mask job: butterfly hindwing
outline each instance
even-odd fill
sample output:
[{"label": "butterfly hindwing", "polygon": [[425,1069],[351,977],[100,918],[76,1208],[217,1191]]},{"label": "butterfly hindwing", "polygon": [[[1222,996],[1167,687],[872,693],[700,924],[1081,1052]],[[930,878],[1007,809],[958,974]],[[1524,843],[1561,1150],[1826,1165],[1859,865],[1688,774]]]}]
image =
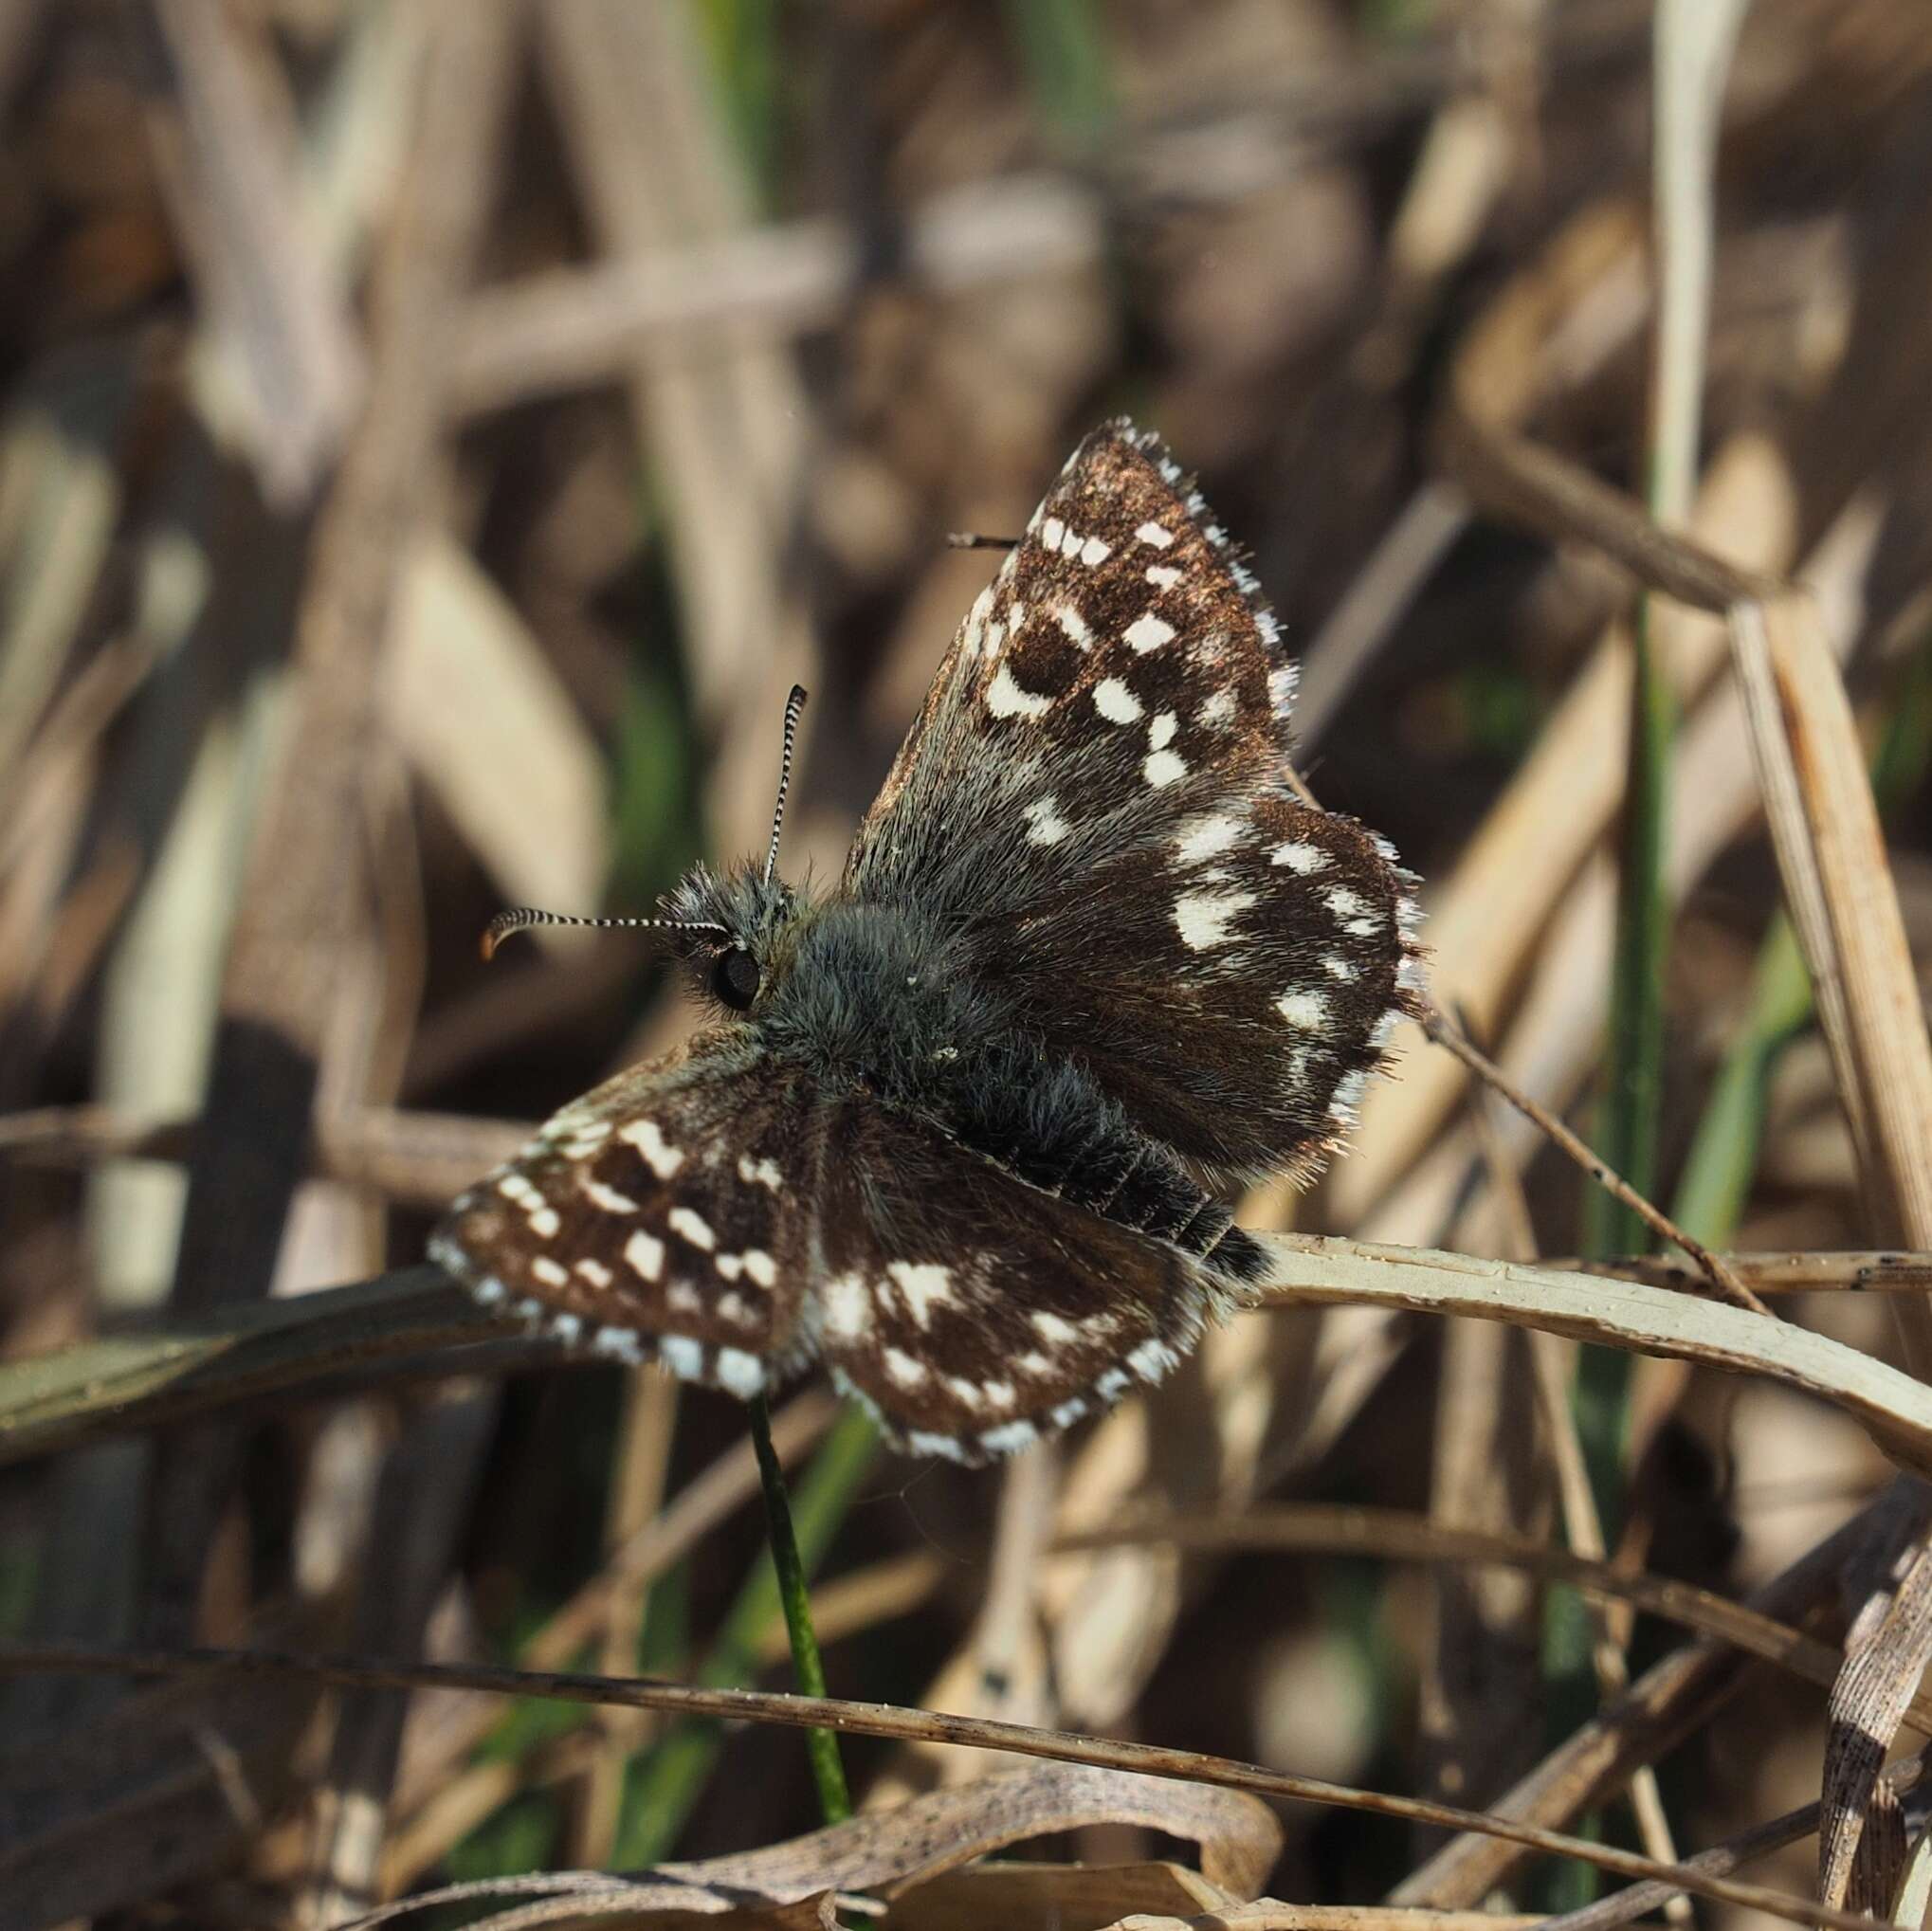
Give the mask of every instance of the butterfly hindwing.
[{"label": "butterfly hindwing", "polygon": [[817,1351],[841,1387],[866,1403],[899,1447],[973,1463],[1012,1451],[1111,1404],[1133,1386],[1159,1381],[1194,1346],[1216,1295],[1189,1256],[1033,1187],[956,1144],[933,1123],[854,1101],[837,1109],[828,1123],[814,1263],[819,1285],[812,1311]]},{"label": "butterfly hindwing", "polygon": [[1415,1010],[1411,881],[1386,847],[1352,820],[1301,804],[1285,791],[1291,676],[1274,619],[1182,474],[1155,440],[1118,423],[1085,439],[963,625],[847,864],[846,887],[860,899],[918,902],[966,934],[975,979],[1006,996],[1050,1050],[1079,1061],[1141,1128],[1205,1170],[1241,1175],[1311,1168],[1336,1142],[1399,1013]]},{"label": "butterfly hindwing", "polygon": [[677,1062],[629,1069],[556,1115],[519,1156],[461,1196],[431,1240],[430,1254],[486,1302],[543,1321],[549,1331],[627,1360],[657,1359],[681,1376],[748,1396],[801,1357],[812,1201],[800,1153],[810,1107],[803,1086],[740,1048],[723,1044]]}]

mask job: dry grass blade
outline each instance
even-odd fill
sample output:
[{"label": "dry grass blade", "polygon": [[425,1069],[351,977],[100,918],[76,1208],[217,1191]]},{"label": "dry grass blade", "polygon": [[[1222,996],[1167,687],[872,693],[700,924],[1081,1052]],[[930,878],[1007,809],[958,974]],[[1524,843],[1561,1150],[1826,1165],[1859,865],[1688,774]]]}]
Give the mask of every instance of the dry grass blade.
[{"label": "dry grass blade", "polygon": [[[1884,1201],[1913,1246],[1932,1237],[1932,1049],[1863,749],[1837,668],[1824,642],[1816,609],[1800,593],[1733,608],[1733,635],[1747,690],[1760,688],[1766,668],[1774,683],[1776,708],[1753,704],[1754,738],[1769,800],[1795,798],[1799,817],[1777,809],[1771,819],[1780,867],[1824,1011],[1831,1015],[1827,986],[1842,984],[1850,1062],[1839,1065],[1842,1097],[1851,1117],[1867,1120]],[[1920,1372],[1932,1372],[1931,1342],[1923,1332],[1911,1341]],[[1820,934],[1814,907],[1821,905],[1827,924]]]},{"label": "dry grass blade", "polygon": [[[638,1910],[790,1903],[825,1892],[880,1890],[895,1899],[941,1873],[1013,1843],[1106,1822],[1137,1825],[1200,1845],[1203,1875],[1229,1892],[1251,1897],[1280,1854],[1282,1829],[1267,1805],[1235,1792],[1073,1765],[1059,1764],[993,1776],[926,1795],[762,1849],[691,1863],[667,1863],[624,1877],[624,1896]],[[371,1914],[344,1931],[388,1922],[457,1893],[430,1892]],[[541,1879],[560,1889],[590,1885],[595,1872],[563,1872]]]},{"label": "dry grass blade", "polygon": [[488,1694],[522,1695],[797,1727],[822,1726],[845,1734],[988,1749],[1378,1814],[1415,1824],[1481,1834],[1533,1850],[1572,1858],[1624,1876],[1668,1882],[1689,1891],[1831,1931],[1868,1931],[1869,1919],[1757,1885],[1740,1884],[1508,1818],[1406,1796],[1376,1793],[1208,1754],[884,1704],[560,1673],[536,1673],[479,1666],[376,1664],[335,1655],[194,1649],[167,1652],[45,1646],[0,1649],[0,1676],[57,1671],[141,1676],[212,1676],[277,1679],[294,1672],[351,1688],[462,1688]]},{"label": "dry grass blade", "polygon": [[1827,1903],[1843,1903],[1853,1882],[1883,1767],[1907,1701],[1914,1696],[1932,1653],[1932,1553],[1922,1545],[1912,1556],[1873,1629],[1853,1632],[1846,1662],[1833,1688],[1820,1813],[1818,1857],[1819,1894]]},{"label": "dry grass blade", "polygon": [[[1878,1446],[1908,1468],[1932,1467],[1932,1393],[1895,1368],[1833,1339],[1727,1305],[1695,1299],[1640,1281],[1493,1261],[1440,1250],[1383,1247],[1331,1237],[1271,1235],[1274,1268],[1256,1304],[1393,1306],[1503,1321],[1735,1372],[1760,1374],[1830,1400],[1861,1424]],[[304,1300],[209,1318],[176,1331],[106,1339],[0,1368],[0,1462],[255,1395],[374,1358],[520,1332],[474,1305],[435,1267],[423,1266]]]},{"label": "dry grass blade", "polygon": [[1109,1931],[1527,1931],[1554,1921],[1544,1918],[1500,1912],[1328,1905],[1288,1903],[1268,1899],[1208,1916],[1135,1918]]},{"label": "dry grass blade", "polygon": [[1802,1330],[1727,1305],[1672,1295],[1646,1285],[1429,1249],[1388,1248],[1317,1236],[1272,1235],[1273,1269],[1260,1291],[1263,1304],[1373,1304],[1513,1321],[1578,1339],[1737,1372],[1761,1373],[1831,1400],[1858,1420],[1878,1446],[1908,1470],[1932,1470],[1932,1391],[1896,1368]]},{"label": "dry grass blade", "polygon": [[246,446],[270,501],[291,507],[308,496],[326,468],[360,398],[362,357],[343,291],[333,282],[301,176],[294,104],[268,81],[279,72],[263,46],[243,43],[264,29],[244,26],[215,0],[158,0],[155,14],[173,101],[150,110],[151,138],[210,316],[243,400]]},{"label": "dry grass blade", "polygon": [[[472,411],[505,407],[549,392],[592,386],[620,378],[646,354],[716,341],[720,331],[753,341],[793,335],[832,319],[862,285],[860,246],[845,224],[812,221],[615,258],[477,296],[456,345],[452,380],[458,405]],[[909,215],[905,241],[908,273],[937,291],[1090,265],[1104,252],[1101,209],[1090,191],[1042,173],[970,183],[936,195]]]}]

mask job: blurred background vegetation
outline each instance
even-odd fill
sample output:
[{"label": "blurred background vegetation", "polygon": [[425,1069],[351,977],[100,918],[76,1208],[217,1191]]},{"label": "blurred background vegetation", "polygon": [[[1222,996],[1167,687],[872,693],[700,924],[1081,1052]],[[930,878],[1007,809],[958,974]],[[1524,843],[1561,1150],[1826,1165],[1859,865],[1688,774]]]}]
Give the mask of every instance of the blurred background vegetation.
[{"label": "blurred background vegetation", "polygon": [[[1384,830],[1427,881],[1438,990],[1524,1082],[1713,1245],[1824,1251],[1877,1245],[1788,926],[1716,624],[1638,601],[1602,556],[1477,516],[1439,436],[1449,405],[1555,445],[1742,566],[1817,580],[1870,749],[1914,950],[1932,938],[1926,791],[1932,443],[1932,14],[1917,0],[1756,0],[1722,57],[1709,328],[1681,506],[1659,500],[1651,242],[1655,9],[1617,0],[0,0],[0,1348],[20,1357],[92,1333],[363,1277],[417,1258],[434,1209],[549,1110],[690,1023],[681,991],[640,943],[524,940],[485,970],[476,934],[503,903],[641,912],[690,860],[762,842],[786,687],[811,689],[787,869],[831,873],[988,562],[944,534],[1014,530],[1084,428],[1121,410],[1162,431],[1251,557],[1304,665],[1302,766],[1321,799]],[[1425,1511],[1440,1521],[1569,1539],[1524,1336],[1355,1311],[1285,1313],[1228,1330],[1176,1383],[1012,1476],[897,1463],[813,1397],[783,1426],[835,1691],[1136,1735],[1481,1807],[1610,1694],[1577,1599],[1519,1576],[1305,1552],[1044,1554],[1052,1533],[1287,1501]],[[608,1367],[453,1381],[382,1380],[0,1474],[0,1637],[254,1641],[785,1682],[736,1406]],[[251,1822],[178,1750],[75,1802],[60,1857],[19,1840],[54,1922],[327,1922],[331,1904],[444,1876],[693,1854],[771,1841],[814,1821],[796,1742],[420,1697],[250,1716]],[[1883,1485],[1886,1467],[1850,1424],[1793,1395],[1646,1362],[1561,1360],[1609,1547],[1631,1563],[1740,1594],[1809,1549]],[[1641,1245],[1557,1157],[1468,1109],[1458,1071],[1413,1038],[1346,1161],[1310,1196],[1258,1195],[1248,1218],[1486,1252],[1612,1253]],[[1765,1674],[1663,1758],[1660,1806],[1692,1846],[1817,1794],[1818,1693]],[[1376,1900],[1432,1848],[1387,1823],[1295,1812],[1277,1892]],[[646,1581],[623,1570],[587,1611],[577,1593],[721,1463],[738,1483]],[[0,1736],[96,1735],[114,1692],[50,1680],[0,1690]],[[1812,1293],[1779,1310],[1880,1354],[1895,1347],[1882,1297]],[[961,1774],[938,1756],[852,1746],[860,1793]],[[1578,1897],[1529,1867],[1496,1878],[1522,1908]],[[1633,1671],[1680,1638],[1612,1617]],[[1125,1828],[1080,1845],[1097,1859],[1147,1849]],[[1596,1828],[1638,1841],[1620,1794]]]}]

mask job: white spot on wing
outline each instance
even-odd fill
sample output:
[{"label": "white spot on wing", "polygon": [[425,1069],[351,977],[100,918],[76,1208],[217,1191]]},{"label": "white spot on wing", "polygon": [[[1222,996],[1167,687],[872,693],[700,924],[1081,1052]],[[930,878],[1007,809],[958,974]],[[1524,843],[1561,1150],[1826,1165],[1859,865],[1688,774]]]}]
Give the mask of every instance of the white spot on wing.
[{"label": "white spot on wing", "polygon": [[932,1306],[949,1304],[953,1300],[950,1270],[944,1266],[896,1261],[888,1264],[886,1271],[902,1292],[915,1321],[922,1328],[928,1325]]},{"label": "white spot on wing", "polygon": [[1128,1366],[1143,1379],[1152,1382],[1157,1381],[1177,1365],[1179,1357],[1167,1343],[1157,1338],[1142,1343],[1128,1356]]},{"label": "white spot on wing", "polygon": [[1198,865],[1231,849],[1241,839],[1244,829],[1241,819],[1231,814],[1220,813],[1202,816],[1185,827],[1176,842],[1176,856],[1182,865]]},{"label": "white spot on wing", "polygon": [[887,1374],[896,1384],[906,1389],[915,1389],[924,1384],[928,1377],[928,1372],[923,1363],[897,1347],[887,1347],[883,1354],[883,1360]]},{"label": "white spot on wing", "polygon": [[633,1364],[640,1364],[644,1357],[641,1337],[633,1331],[609,1325],[599,1328],[591,1344],[593,1352]]},{"label": "white spot on wing", "polygon": [[1145,580],[1157,590],[1171,589],[1181,580],[1182,573],[1177,567],[1164,565],[1148,565],[1144,572]]},{"label": "white spot on wing", "polygon": [[554,1287],[567,1285],[570,1278],[568,1269],[547,1256],[540,1256],[533,1261],[531,1270],[537,1280]]},{"label": "white spot on wing", "polygon": [[1149,610],[1137,618],[1123,632],[1123,640],[1138,652],[1144,654],[1158,648],[1172,640],[1176,634],[1174,627]]},{"label": "white spot on wing", "polygon": [[738,1178],[747,1184],[758,1184],[776,1193],[783,1188],[783,1175],[776,1163],[767,1157],[754,1160],[750,1155],[740,1155],[738,1164]]},{"label": "white spot on wing", "polygon": [[1135,533],[1139,541],[1163,550],[1169,547],[1174,540],[1173,534],[1160,524],[1150,520],[1140,525]]},{"label": "white spot on wing", "polygon": [[660,1277],[665,1249],[663,1242],[640,1230],[633,1232],[626,1246],[625,1259],[633,1271],[647,1282],[656,1282]]},{"label": "white spot on wing", "polygon": [[979,1438],[982,1448],[995,1454],[1015,1453],[1031,1445],[1037,1438],[1037,1430],[1030,1421],[1018,1420],[983,1431]]},{"label": "white spot on wing", "polygon": [[695,1379],[702,1375],[703,1368],[703,1349],[701,1343],[687,1336],[665,1336],[660,1339],[658,1345],[659,1356],[665,1366],[681,1378]]},{"label": "white spot on wing", "polygon": [[996,718],[1023,717],[1038,718],[1051,706],[1051,698],[1024,690],[1014,680],[1008,665],[1002,664],[987,694],[987,709]]},{"label": "white spot on wing", "polygon": [[581,1190],[592,1202],[603,1211],[619,1215],[634,1214],[640,1211],[639,1203],[628,1195],[590,1175],[584,1175],[581,1181]]},{"label": "white spot on wing", "polygon": [[1111,546],[1099,537],[1087,537],[1079,553],[1081,561],[1089,566],[1098,566],[1111,555]]},{"label": "white spot on wing", "polygon": [[1101,715],[1109,721],[1121,724],[1131,724],[1139,721],[1144,714],[1143,707],[1129,687],[1119,678],[1106,678],[1095,684],[1093,695],[1095,704]]},{"label": "white spot on wing", "polygon": [[610,1268],[594,1258],[585,1257],[574,1263],[574,1272],[593,1286],[601,1288],[609,1286],[613,1277]]},{"label": "white spot on wing", "polygon": [[546,1204],[531,1210],[527,1217],[527,1223],[532,1232],[541,1239],[552,1239],[560,1229],[560,1220],[556,1211]]},{"label": "white spot on wing", "polygon": [[1054,609],[1053,615],[1056,623],[1067,639],[1083,651],[1090,649],[1093,641],[1091,631],[1078,610],[1069,604],[1063,603]]},{"label": "white spot on wing", "polygon": [[1299,875],[1305,875],[1326,867],[1331,862],[1328,854],[1315,845],[1297,841],[1289,841],[1276,847],[1271,856],[1271,864],[1276,866],[1285,866]]},{"label": "white spot on wing", "polygon": [[1250,892],[1212,892],[1181,895],[1176,902],[1173,918],[1183,942],[1195,951],[1205,951],[1226,942],[1231,937],[1229,927],[1233,919],[1257,902],[1257,895]]},{"label": "white spot on wing", "polygon": [[1059,814],[1056,798],[1050,795],[1035,801],[1026,808],[1024,815],[1028,823],[1028,842],[1033,846],[1049,847],[1058,844],[1070,835],[1071,828]]},{"label": "white spot on wing", "polygon": [[1066,526],[1060,518],[1048,516],[1040,528],[1040,537],[1044,547],[1050,551],[1059,551],[1066,533]]},{"label": "white spot on wing", "polygon": [[1038,1310],[1030,1318],[1032,1326],[1043,1339],[1055,1345],[1063,1345],[1078,1339],[1079,1330],[1073,1323],[1049,1310]]},{"label": "white spot on wing", "polygon": [[719,1348],[715,1372],[720,1386],[741,1399],[749,1399],[762,1389],[765,1378],[763,1367],[755,1355],[740,1349],[726,1346]]},{"label": "white spot on wing", "polygon": [[1230,685],[1217,689],[1202,701],[1195,713],[1196,721],[1208,728],[1223,729],[1232,724],[1236,717],[1238,701],[1234,688]]},{"label": "white spot on wing", "polygon": [[1289,1024],[1303,1029],[1319,1030],[1327,1023],[1330,1004],[1324,994],[1307,991],[1297,991],[1282,995],[1276,1002],[1277,1010]]},{"label": "white spot on wing", "polygon": [[825,1325],[833,1335],[846,1339],[857,1339],[868,1333],[873,1321],[872,1302],[862,1277],[855,1272],[837,1276],[827,1283],[822,1293]]},{"label": "white spot on wing", "polygon": [[667,1216],[667,1226],[693,1246],[709,1252],[715,1248],[716,1238],[713,1229],[702,1217],[691,1209],[681,1205],[671,1209]]},{"label": "white spot on wing", "polygon": [[1143,763],[1143,776],[1151,788],[1159,789],[1185,776],[1189,768],[1184,760],[1176,753],[1164,750],[1153,754]]},{"label": "white spot on wing", "polygon": [[618,1137],[635,1147],[655,1175],[661,1179],[670,1177],[683,1162],[685,1157],[683,1151],[667,1144],[656,1120],[645,1119],[629,1122],[619,1130]]}]

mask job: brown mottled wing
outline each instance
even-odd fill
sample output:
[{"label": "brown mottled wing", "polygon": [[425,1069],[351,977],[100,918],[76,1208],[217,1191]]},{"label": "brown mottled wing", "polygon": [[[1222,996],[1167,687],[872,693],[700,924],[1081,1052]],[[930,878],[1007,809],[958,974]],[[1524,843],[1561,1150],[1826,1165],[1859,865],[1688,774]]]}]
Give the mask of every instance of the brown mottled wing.
[{"label": "brown mottled wing", "polygon": [[829,1119],[811,1317],[816,1349],[840,1387],[865,1403],[898,1447],[974,1464],[1012,1451],[1105,1407],[1135,1386],[1158,1381],[1194,1347],[1217,1295],[1191,1256],[1035,1189],[953,1142],[934,1125],[862,1100],[845,1102]]},{"label": "brown mottled wing", "polygon": [[461,1195],[430,1241],[430,1255],[483,1301],[524,1315],[562,1338],[628,1361],[656,1360],[679,1375],[747,1397],[800,1362],[806,1348],[812,1113],[807,1089],[726,1035],[712,1035],[685,1058],[628,1069],[556,1115],[516,1157]]},{"label": "brown mottled wing", "polygon": [[1413,1009],[1417,987],[1408,880],[1388,847],[1350,819],[1300,805],[1285,790],[1292,675],[1274,618],[1189,483],[1155,439],[1115,423],[1083,442],[961,628],[847,863],[846,889],[874,902],[914,902],[967,938],[976,976],[1011,996],[1050,1050],[1079,1060],[1142,1129],[1199,1166],[1231,1174],[1310,1167],[1337,1141],[1400,1012]]}]

